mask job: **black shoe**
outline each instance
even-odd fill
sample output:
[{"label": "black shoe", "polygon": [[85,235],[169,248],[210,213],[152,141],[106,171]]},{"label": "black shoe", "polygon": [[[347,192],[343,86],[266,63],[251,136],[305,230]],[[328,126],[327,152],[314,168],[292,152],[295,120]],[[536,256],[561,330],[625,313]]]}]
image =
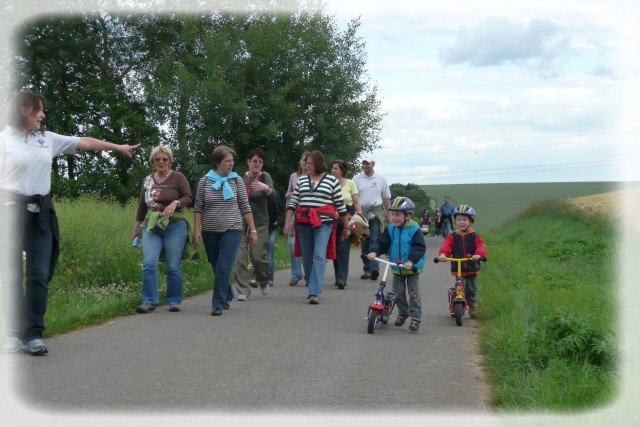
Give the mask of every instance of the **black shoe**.
[{"label": "black shoe", "polygon": [[340,280],[336,282],[335,285],[336,286],[340,289],[344,289],[346,285],[347,284],[343,281]]},{"label": "black shoe", "polygon": [[411,321],[409,328],[410,332],[414,332],[418,331],[420,325],[421,319],[419,318],[412,318]]},{"label": "black shoe", "polygon": [[230,306],[228,302],[224,304],[223,308],[224,310],[228,310],[230,307]]},{"label": "black shoe", "polygon": [[370,279],[375,281],[376,280],[377,280],[379,276],[379,271],[377,270],[373,270],[370,275]]},{"label": "black shoe", "polygon": [[399,327],[403,325],[408,317],[409,316],[405,316],[399,315],[396,320],[394,324],[397,327]]},{"label": "black shoe", "polygon": [[144,314],[149,313],[155,310],[156,307],[152,304],[148,303],[143,303],[143,304],[137,307],[136,308],[136,312],[140,314]]},{"label": "black shoe", "polygon": [[367,272],[366,272],[360,276],[360,279],[364,280],[372,278],[371,277],[371,275]]},{"label": "black shoe", "polygon": [[222,310],[220,309],[215,308],[211,311],[211,315],[214,316],[218,316],[222,315]]}]

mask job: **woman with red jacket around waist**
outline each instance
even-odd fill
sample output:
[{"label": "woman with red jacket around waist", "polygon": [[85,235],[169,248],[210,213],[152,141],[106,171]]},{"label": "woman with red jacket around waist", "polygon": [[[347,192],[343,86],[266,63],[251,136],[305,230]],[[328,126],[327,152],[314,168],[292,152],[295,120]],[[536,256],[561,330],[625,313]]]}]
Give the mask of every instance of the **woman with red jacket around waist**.
[{"label": "woman with red jacket around waist", "polygon": [[[326,173],[327,169],[327,164],[324,157],[320,151],[315,150],[307,156],[306,162],[309,172],[306,176],[300,178],[288,203],[284,225],[284,233],[289,234],[290,220],[295,212],[295,235],[296,251],[301,252],[305,276],[308,286],[308,298],[310,304],[318,304],[323,282],[327,259],[335,260],[335,238],[347,239],[350,234],[347,217],[347,210],[343,201],[340,184],[337,178]],[[336,236],[338,215],[344,225],[342,236]]]}]

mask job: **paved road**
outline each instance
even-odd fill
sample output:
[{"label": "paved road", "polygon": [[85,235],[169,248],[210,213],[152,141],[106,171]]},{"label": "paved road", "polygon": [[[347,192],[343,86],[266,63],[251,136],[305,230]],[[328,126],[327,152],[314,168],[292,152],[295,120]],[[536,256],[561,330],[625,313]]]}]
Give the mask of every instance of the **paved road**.
[{"label": "paved road", "polygon": [[[333,287],[333,268],[328,264],[324,290],[317,306],[308,305],[305,286],[289,287],[289,270],[276,273],[276,285],[267,298],[255,291],[247,302],[236,302],[220,317],[210,317],[210,293],[185,300],[181,313],[170,313],[165,306],[148,315],[133,315],[115,319],[103,325],[47,339],[50,353],[42,358],[14,354],[14,384],[27,404],[38,409],[58,411],[120,411],[142,413],[149,411],[212,411],[252,413],[287,412],[357,413],[375,411],[394,413],[479,413],[488,411],[488,387],[483,379],[475,349],[476,321],[468,319],[461,328],[446,314],[446,289],[453,279],[448,275],[448,265],[429,262],[421,278],[423,293],[423,320],[419,333],[411,334],[406,327],[382,326],[371,335],[366,332],[365,314],[378,282],[360,280],[361,264],[355,249],[351,257],[351,278],[345,290]],[[442,240],[431,236],[428,240],[428,259],[434,257]]]}]

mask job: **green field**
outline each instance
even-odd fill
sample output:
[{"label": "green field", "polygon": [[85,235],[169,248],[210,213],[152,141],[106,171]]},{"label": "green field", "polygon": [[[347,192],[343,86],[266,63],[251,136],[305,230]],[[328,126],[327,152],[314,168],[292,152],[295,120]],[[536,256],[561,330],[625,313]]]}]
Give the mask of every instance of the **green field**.
[{"label": "green field", "polygon": [[[488,184],[440,185],[420,185],[428,196],[435,198],[439,207],[443,202],[443,196],[446,194],[451,196],[453,205],[469,204],[476,210],[478,217],[474,227],[480,232],[492,231],[498,228],[507,220],[515,216],[533,203],[544,199],[562,199],[585,196],[615,191],[623,188],[620,182],[569,182],[565,183],[522,183]],[[627,187],[640,187],[640,182],[623,183]],[[420,213],[422,208],[418,209]]]}]

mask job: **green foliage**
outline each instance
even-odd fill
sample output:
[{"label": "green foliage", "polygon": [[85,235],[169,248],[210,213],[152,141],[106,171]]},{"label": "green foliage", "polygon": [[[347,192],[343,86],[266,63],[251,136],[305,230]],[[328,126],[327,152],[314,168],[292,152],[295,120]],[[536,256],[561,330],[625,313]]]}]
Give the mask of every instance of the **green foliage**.
[{"label": "green foliage", "polygon": [[561,201],[548,201],[534,204],[494,233],[483,234],[491,260],[482,271],[478,305],[482,310],[480,343],[490,381],[494,384],[492,400],[495,407],[508,411],[554,410],[567,411],[592,408],[606,404],[614,397],[617,377],[615,367],[617,345],[615,314],[614,227],[607,219],[581,212]]},{"label": "green foliage", "polygon": [[432,198],[427,195],[419,185],[411,183],[405,185],[396,183],[390,185],[390,188],[392,199],[399,196],[409,197],[414,203],[416,207],[416,211],[415,215],[419,217],[425,208],[427,208],[433,219],[434,216],[435,203],[432,203]]},{"label": "green foliage", "polygon": [[[429,196],[435,198],[439,207],[443,203],[443,195],[450,194],[453,205],[466,204],[473,206],[478,215],[473,227],[480,232],[498,230],[504,223],[536,202],[552,199],[562,199],[585,196],[609,192],[617,190],[618,184],[613,182],[565,182],[563,183],[520,183],[486,184],[434,185],[420,185],[421,189]],[[636,182],[629,182],[625,185],[636,187],[640,184]]]},{"label": "green foliage", "polygon": [[29,22],[17,33],[16,84],[43,93],[48,100],[46,126],[60,134],[93,136],[121,144],[144,144],[132,160],[107,153],[84,152],[54,159],[53,193],[65,197],[96,193],[114,197],[122,203],[137,195],[140,179],[149,169],[147,159],[151,149],[161,143],[172,147],[175,155],[174,169],[184,172],[193,187],[210,166],[211,151],[219,144],[231,146],[238,154],[236,169],[244,171],[246,154],[255,147],[263,147],[267,153],[265,168],[273,177],[279,192],[283,194],[290,174],[297,168],[299,156],[305,150],[320,149],[329,161],[340,158],[353,165],[361,152],[377,148],[382,117],[375,86],[371,87],[366,76],[364,43],[357,35],[359,20],[351,21],[343,32],[338,29],[336,18],[322,14],[301,3],[300,10],[290,14],[268,14],[253,12],[241,14],[164,15],[149,13],[142,15],[115,15],[105,11],[80,13],[72,17],[52,16]]}]

